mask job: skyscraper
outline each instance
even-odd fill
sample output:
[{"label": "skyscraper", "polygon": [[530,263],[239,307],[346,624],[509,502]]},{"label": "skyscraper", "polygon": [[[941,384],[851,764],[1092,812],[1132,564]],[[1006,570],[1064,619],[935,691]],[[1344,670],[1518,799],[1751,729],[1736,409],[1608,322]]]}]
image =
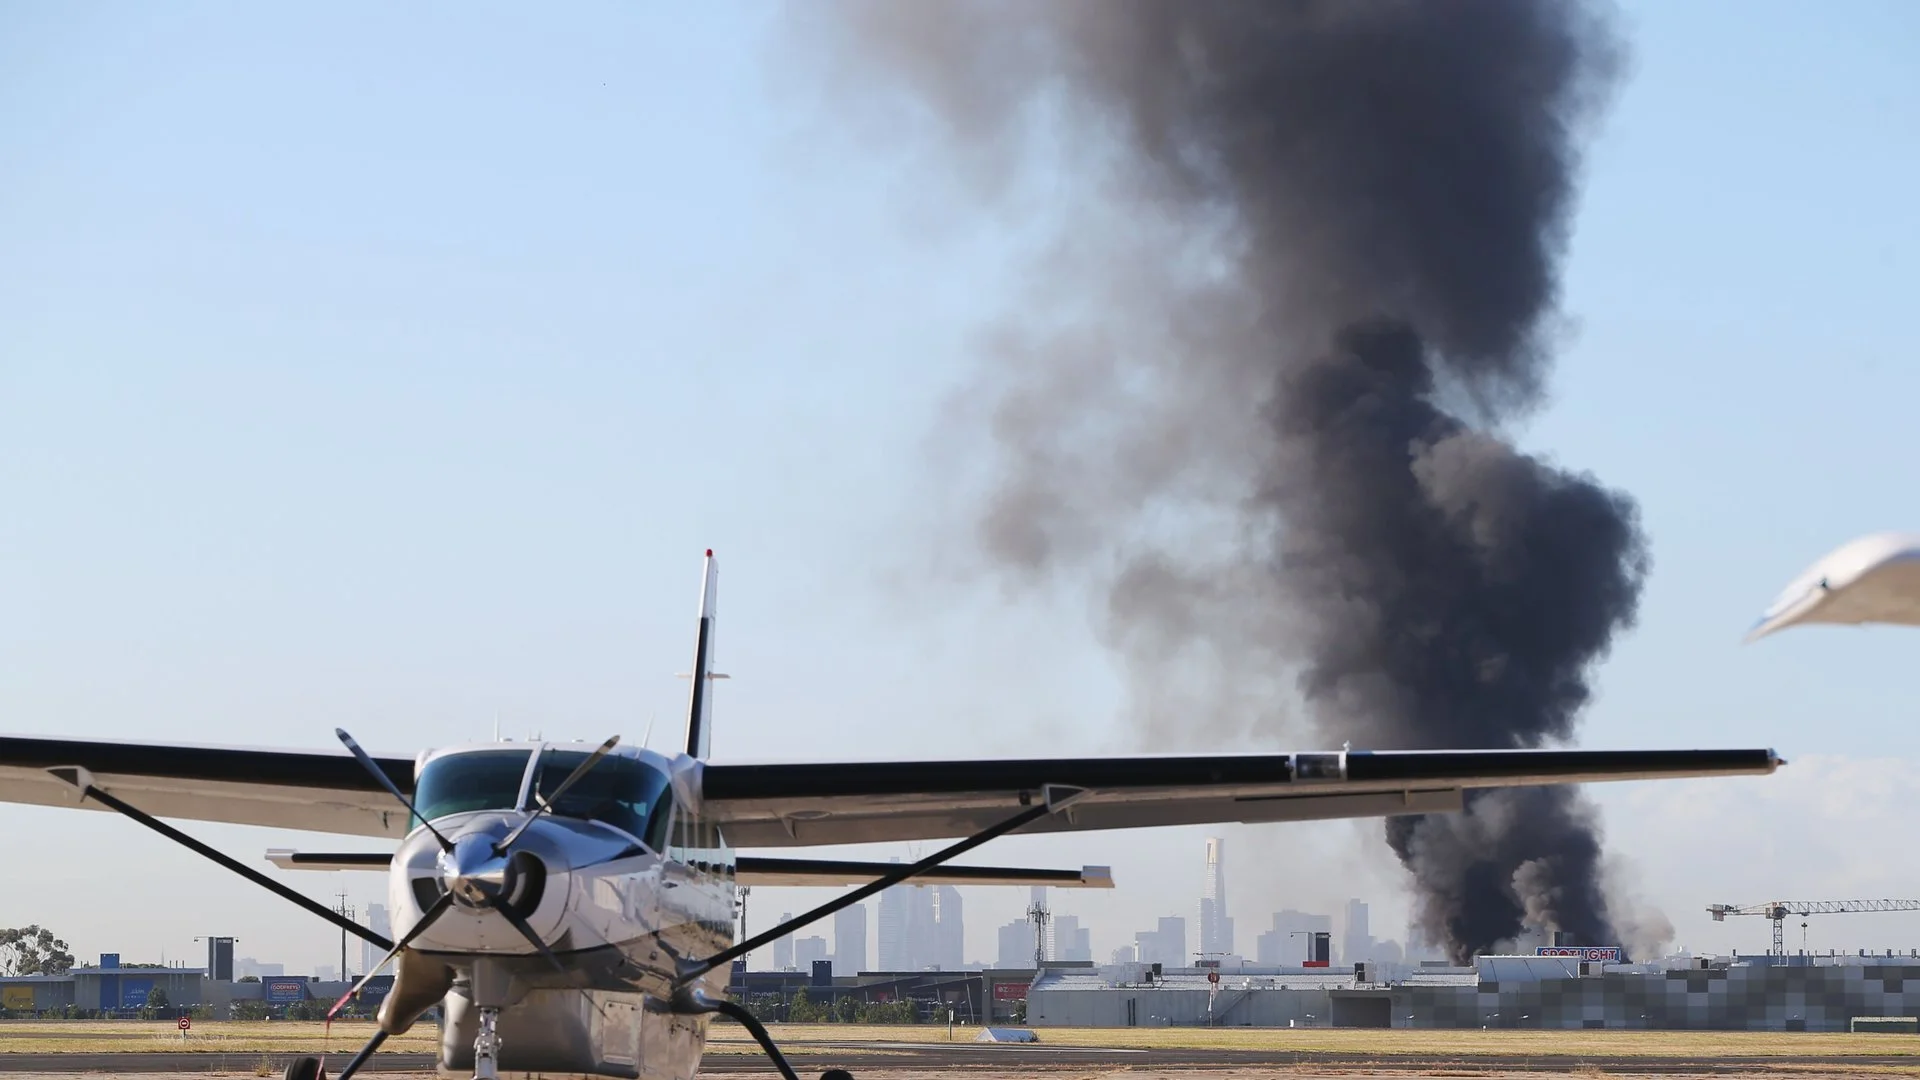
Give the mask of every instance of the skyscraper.
[{"label": "skyscraper", "polygon": [[834,918],[833,957],[835,975],[851,975],[867,970],[868,944],[867,910],[864,904],[855,904],[836,913]]},{"label": "skyscraper", "polygon": [[924,886],[901,885],[886,889],[880,894],[879,915],[879,969],[889,971],[912,971],[925,970],[937,961],[937,947],[933,940],[936,928],[933,891]]},{"label": "skyscraper", "polygon": [[1370,932],[1368,904],[1354,897],[1346,905],[1345,923],[1341,944],[1340,963],[1347,964],[1370,960],[1374,942]]},{"label": "skyscraper", "polygon": [[1210,837],[1206,842],[1206,874],[1200,906],[1198,951],[1202,954],[1232,954],[1234,950],[1232,919],[1226,914],[1226,890],[1224,876],[1224,839]]},{"label": "skyscraper", "polygon": [[1064,914],[1052,916],[1050,958],[1062,961],[1092,961],[1092,953],[1089,928],[1081,926],[1077,916]]},{"label": "skyscraper", "polygon": [[[392,928],[387,906],[379,903],[369,903],[366,908],[368,929],[381,936],[391,938]],[[370,942],[362,941],[362,961],[361,972],[366,973],[374,971],[376,965],[382,960],[386,952],[377,948]]]},{"label": "skyscraper", "polygon": [[964,967],[964,921],[961,895],[955,886],[942,885],[932,890],[933,918],[932,948],[923,965],[946,971],[955,971]]},{"label": "skyscraper", "polygon": [[[794,965],[794,941],[790,934],[777,939],[772,945],[774,970],[783,971],[792,969]],[[790,912],[782,912],[779,923],[783,924],[793,919]]]}]

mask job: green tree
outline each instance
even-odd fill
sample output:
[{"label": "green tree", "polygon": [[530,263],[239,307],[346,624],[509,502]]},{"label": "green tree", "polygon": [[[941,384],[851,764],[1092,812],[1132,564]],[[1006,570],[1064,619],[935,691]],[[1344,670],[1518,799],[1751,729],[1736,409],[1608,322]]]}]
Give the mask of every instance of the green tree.
[{"label": "green tree", "polygon": [[169,1005],[169,1000],[164,988],[155,985],[147,994],[146,1005],[149,1009],[166,1009]]},{"label": "green tree", "polygon": [[43,975],[64,974],[74,966],[75,960],[66,942],[53,937],[50,931],[35,924],[24,928],[0,930],[0,976]]},{"label": "green tree", "polygon": [[789,1021],[795,1023],[821,1023],[825,1018],[825,1005],[813,1003],[804,987],[796,992],[790,1003],[788,1015]]}]

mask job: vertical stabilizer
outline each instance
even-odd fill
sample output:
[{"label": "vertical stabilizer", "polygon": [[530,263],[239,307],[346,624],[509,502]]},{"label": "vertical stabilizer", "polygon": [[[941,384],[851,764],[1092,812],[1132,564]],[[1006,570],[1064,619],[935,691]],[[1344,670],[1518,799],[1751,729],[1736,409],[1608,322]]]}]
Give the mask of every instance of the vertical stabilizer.
[{"label": "vertical stabilizer", "polygon": [[727,676],[715,673],[712,667],[715,625],[715,603],[717,587],[717,565],[712,549],[707,549],[705,558],[694,662],[692,671],[685,754],[702,761],[709,756],[711,740],[711,681]]}]

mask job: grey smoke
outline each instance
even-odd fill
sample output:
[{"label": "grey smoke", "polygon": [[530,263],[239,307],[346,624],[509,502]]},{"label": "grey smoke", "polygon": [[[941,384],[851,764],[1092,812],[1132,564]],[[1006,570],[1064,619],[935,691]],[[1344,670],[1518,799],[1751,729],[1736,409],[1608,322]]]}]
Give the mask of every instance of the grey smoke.
[{"label": "grey smoke", "polygon": [[[1058,231],[1035,261],[1020,304],[986,336],[972,397],[999,453],[975,522],[981,550],[1002,570],[1021,575],[1091,574],[1106,589],[1106,634],[1136,665],[1136,689],[1156,694],[1156,659],[1206,644],[1244,687],[1290,680],[1320,738],[1372,748],[1531,747],[1568,741],[1589,695],[1588,672],[1634,615],[1649,560],[1630,499],[1516,449],[1503,429],[1542,401],[1581,137],[1613,84],[1621,51],[1599,11],[1567,0],[1247,0],[1055,0],[1036,2],[844,0],[805,8],[850,112],[892,106],[891,143],[931,132],[942,162],[978,207],[1015,210],[1053,190]],[[1421,930],[1460,960],[1513,938],[1525,925],[1550,926],[1597,944],[1618,940],[1602,886],[1600,831],[1590,804],[1563,788],[1474,797],[1463,815],[1390,819],[1385,835],[1415,881]],[[1224,727],[1276,744],[1293,719],[1241,692]],[[1140,714],[1161,742],[1206,722],[1163,701]]]}]

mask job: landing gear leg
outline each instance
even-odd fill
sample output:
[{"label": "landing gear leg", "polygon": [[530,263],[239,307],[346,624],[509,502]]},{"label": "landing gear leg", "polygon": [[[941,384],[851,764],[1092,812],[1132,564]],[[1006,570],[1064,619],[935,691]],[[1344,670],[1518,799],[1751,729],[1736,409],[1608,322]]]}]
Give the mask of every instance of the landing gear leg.
[{"label": "landing gear leg", "polygon": [[475,1080],[498,1080],[498,1060],[501,1041],[496,1028],[499,1011],[498,1007],[479,1007],[478,1033],[475,1040],[474,1075]]}]

